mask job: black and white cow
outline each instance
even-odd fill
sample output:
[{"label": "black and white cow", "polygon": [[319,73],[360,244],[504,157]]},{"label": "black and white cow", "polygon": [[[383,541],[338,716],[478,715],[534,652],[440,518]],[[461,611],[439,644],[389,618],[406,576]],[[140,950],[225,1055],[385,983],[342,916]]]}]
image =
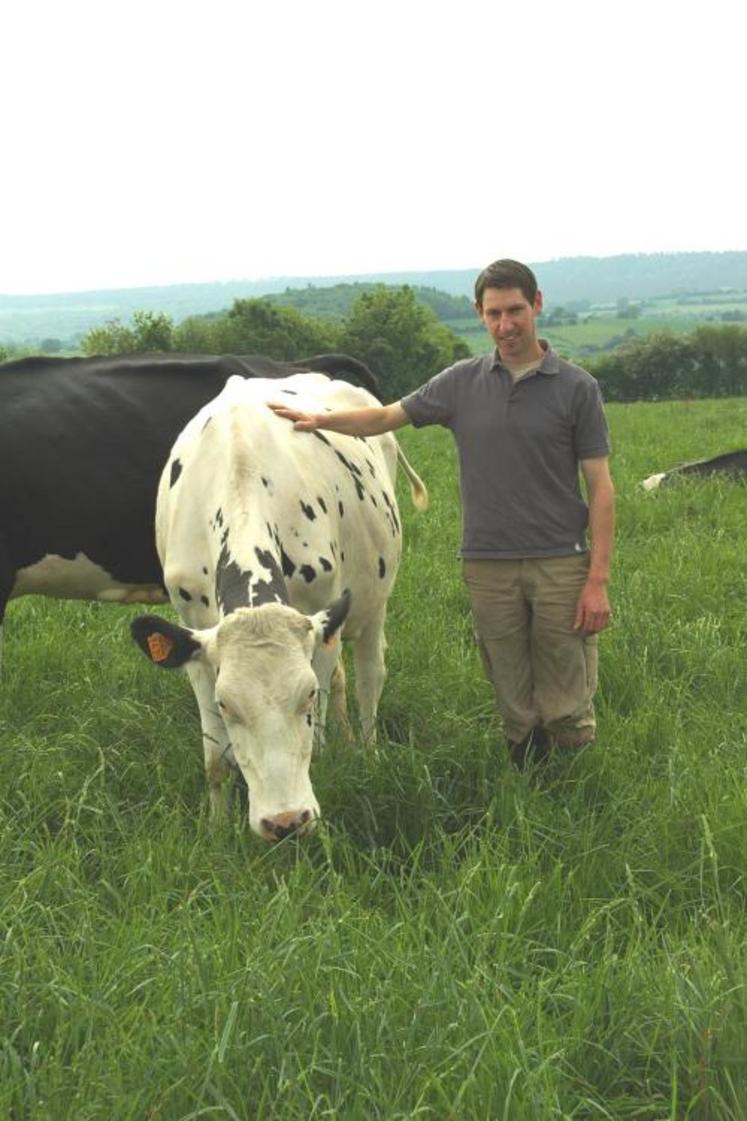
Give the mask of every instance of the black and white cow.
[{"label": "black and white cow", "polygon": [[747,450],[737,450],[708,459],[696,461],[680,465],[667,471],[649,476],[641,484],[645,490],[650,491],[665,483],[677,478],[691,476],[708,476],[714,474],[723,474],[739,476],[747,475]]},{"label": "black and white cow", "polygon": [[154,616],[139,616],[133,623],[133,636],[154,664],[167,668],[186,667],[200,709],[205,765],[213,816],[223,813],[222,785],[235,761],[249,787],[249,816],[251,829],[270,842],[308,827],[320,810],[308,776],[315,723],[323,727],[327,694],[339,655],[335,639],[342,629],[353,648],[357,700],[363,738],[372,739],[384,675],[384,620],[400,558],[401,529],[394,485],[398,459],[407,475],[414,504],[423,508],[428,501],[424,486],[402,454],[392,433],[363,440],[325,431],[299,432],[272,412],[266,402],[289,395],[300,409],[350,408],[377,403],[368,392],[312,373],[279,381],[230,379],[222,393],[196,415],[176,442],[159,484],[155,534],[169,596],[185,627]]},{"label": "black and white cow", "polygon": [[27,358],[0,365],[0,633],[8,599],[26,594],[130,602],[166,602],[153,531],[158,480],[174,441],[189,420],[221,390],[230,376],[276,378],[307,369],[355,379],[375,391],[375,379],[366,366],[345,355],[323,355],[287,364],[260,356],[145,355],[99,358]]}]

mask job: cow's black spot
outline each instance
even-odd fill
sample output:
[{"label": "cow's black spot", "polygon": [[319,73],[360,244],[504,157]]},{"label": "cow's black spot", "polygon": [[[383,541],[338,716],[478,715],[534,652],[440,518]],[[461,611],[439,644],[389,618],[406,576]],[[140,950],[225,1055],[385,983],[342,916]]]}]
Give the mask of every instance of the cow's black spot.
[{"label": "cow's black spot", "polygon": [[203,425],[202,430],[204,432],[208,425],[209,425],[213,418],[212,416],[208,416]]},{"label": "cow's black spot", "polygon": [[182,463],[177,459],[175,459],[171,462],[169,487],[172,489],[182,472]]},{"label": "cow's black spot", "polygon": [[320,507],[325,514],[327,513],[327,507],[324,500],[321,496],[317,496],[317,500]]},{"label": "cow's black spot", "polygon": [[338,510],[341,518],[342,517],[344,516],[344,506],[342,500],[338,501]]},{"label": "cow's black spot", "polygon": [[208,568],[205,566],[203,566],[202,571],[204,575],[208,575]]},{"label": "cow's black spot", "polygon": [[312,430],[312,435],[326,445],[331,446],[329,439],[322,433],[317,430]]},{"label": "cow's black spot", "polygon": [[209,607],[209,600],[207,596],[203,595],[200,598],[200,599],[202,603],[205,607]]},{"label": "cow's black spot", "polygon": [[382,490],[382,496],[387,507],[392,533],[395,537],[399,532],[399,525],[396,510],[387,492]]},{"label": "cow's black spot", "polygon": [[316,572],[312,566],[306,564],[301,566],[299,570],[300,574],[307,583],[311,583],[316,577]]},{"label": "cow's black spot", "polygon": [[292,577],[296,569],[296,565],[295,565],[282,547],[281,548],[281,563],[283,575],[288,579]]},{"label": "cow's black spot", "polygon": [[305,504],[303,500],[300,500],[300,505],[302,510],[304,514],[308,520],[312,521],[316,519],[316,514],[311,505]]},{"label": "cow's black spot", "polygon": [[326,558],[321,556],[318,558],[321,566],[324,571],[328,572],[332,570],[333,566],[331,562]]},{"label": "cow's black spot", "polygon": [[216,565],[215,582],[215,595],[216,601],[224,614],[229,614],[240,607],[250,606],[249,585],[252,573],[243,571],[240,567],[230,556],[227,545],[224,543]]},{"label": "cow's black spot", "polygon": [[311,713],[307,713],[306,716],[306,721],[308,726],[311,727],[313,723],[312,717]]},{"label": "cow's black spot", "polygon": [[376,478],[376,473],[374,464],[368,459],[366,462],[372,477]]},{"label": "cow's black spot", "polygon": [[266,488],[269,486],[268,479],[263,476],[261,476],[261,481],[264,487]]},{"label": "cow's black spot", "polygon": [[264,603],[273,602],[288,603],[288,595],[283,572],[274,555],[268,550],[255,547],[254,552],[261,566],[266,571],[266,578],[252,580],[250,590],[252,597],[251,606],[259,606]]},{"label": "cow's black spot", "polygon": [[243,570],[230,556],[225,545],[218,559],[216,570],[216,599],[224,614],[228,614],[242,606],[256,607],[266,603],[277,602],[287,603],[288,599],[284,577],[275,557],[267,550],[255,547],[255,554],[264,572],[256,575],[252,570]]},{"label": "cow's black spot", "polygon": [[180,597],[187,602],[191,602],[192,596],[188,591],[181,587],[178,590]]},{"label": "cow's black spot", "polygon": [[384,559],[381,555],[379,558],[379,577],[384,578],[386,571],[386,564]]},{"label": "cow's black spot", "polygon": [[293,390],[289,389],[286,388],[279,391],[287,395],[297,395],[297,392]]}]

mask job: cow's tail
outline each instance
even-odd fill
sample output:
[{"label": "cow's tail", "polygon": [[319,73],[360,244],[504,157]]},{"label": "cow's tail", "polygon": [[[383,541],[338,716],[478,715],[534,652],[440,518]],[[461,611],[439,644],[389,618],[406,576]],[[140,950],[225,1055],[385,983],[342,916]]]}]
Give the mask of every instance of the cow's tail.
[{"label": "cow's tail", "polygon": [[412,502],[416,509],[421,510],[427,509],[429,502],[429,498],[426,486],[409,462],[397,441],[397,448],[398,464],[405,475],[409,483]]}]

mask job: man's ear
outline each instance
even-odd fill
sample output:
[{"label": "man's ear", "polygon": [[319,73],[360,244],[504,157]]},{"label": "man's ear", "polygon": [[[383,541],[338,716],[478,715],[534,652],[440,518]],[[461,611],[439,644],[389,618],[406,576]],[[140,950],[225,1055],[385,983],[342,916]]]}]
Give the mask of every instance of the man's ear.
[{"label": "man's ear", "polygon": [[340,597],[334,601],[325,609],[310,617],[310,621],[318,643],[332,647],[344,623],[349,611],[351,602],[351,592],[346,588]]},{"label": "man's ear", "polygon": [[168,669],[180,668],[188,661],[199,656],[202,651],[202,644],[191,630],[154,615],[143,615],[135,618],[130,626],[132,636],[143,652],[153,664]]}]

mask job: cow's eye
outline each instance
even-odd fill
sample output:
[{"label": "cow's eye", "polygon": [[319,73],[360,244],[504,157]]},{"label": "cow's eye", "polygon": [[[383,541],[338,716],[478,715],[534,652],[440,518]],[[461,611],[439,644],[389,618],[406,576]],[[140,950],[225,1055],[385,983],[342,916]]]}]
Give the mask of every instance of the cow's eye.
[{"label": "cow's eye", "polygon": [[221,714],[224,719],[233,720],[237,719],[235,714],[231,708],[227,704],[218,698],[217,703],[220,710]]},{"label": "cow's eye", "polygon": [[314,687],[309,693],[303,702],[302,706],[302,710],[307,711],[311,709],[314,703],[316,696],[317,691]]}]

